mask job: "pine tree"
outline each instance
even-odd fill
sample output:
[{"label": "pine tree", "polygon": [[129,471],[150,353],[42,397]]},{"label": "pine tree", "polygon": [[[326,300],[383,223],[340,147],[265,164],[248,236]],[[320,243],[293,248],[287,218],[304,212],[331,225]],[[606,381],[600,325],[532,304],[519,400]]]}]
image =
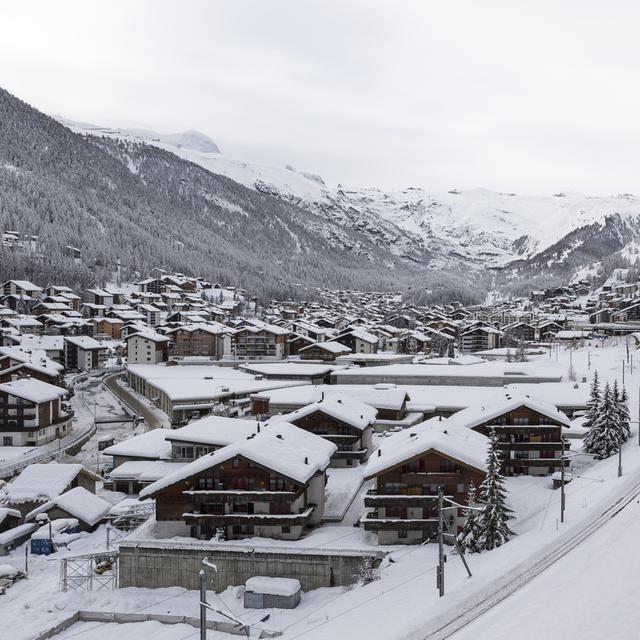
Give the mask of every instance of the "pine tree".
[{"label": "pine tree", "polygon": [[454,341],[450,339],[448,347],[448,354],[447,354],[449,358],[455,358],[455,352]]},{"label": "pine tree", "polygon": [[515,355],[515,362],[526,362],[527,360],[526,352],[525,347],[525,343],[523,340],[519,340],[517,344]]},{"label": "pine tree", "polygon": [[628,404],[628,397],[625,386],[620,393],[618,389],[617,379],[614,384],[614,397],[617,407],[623,443],[629,440],[631,436],[630,421],[630,414]]},{"label": "pine tree", "polygon": [[595,370],[590,393],[590,397],[586,404],[587,410],[585,419],[583,423],[583,427],[590,429],[596,422],[598,415],[599,407],[601,400],[601,396],[598,373]]},{"label": "pine tree", "polygon": [[458,535],[458,544],[466,551],[472,553],[476,553],[480,551],[478,543],[480,535],[479,513],[478,509],[479,505],[477,501],[476,488],[472,480],[469,486],[467,497],[467,509],[465,509],[465,523],[462,531]]},{"label": "pine tree", "polygon": [[597,414],[597,418],[584,439],[584,451],[591,454],[597,459],[604,459],[618,452],[618,448],[620,444],[619,418],[618,409],[614,400],[613,392],[607,382],[604,390]]},{"label": "pine tree", "polygon": [[506,490],[504,486],[504,479],[500,472],[502,458],[498,446],[498,442],[495,430],[492,429],[487,454],[487,470],[485,478],[480,486],[480,500],[482,504],[482,509],[478,518],[479,531],[478,546],[480,550],[491,550],[504,544],[514,535],[508,524],[513,512],[506,506]]}]

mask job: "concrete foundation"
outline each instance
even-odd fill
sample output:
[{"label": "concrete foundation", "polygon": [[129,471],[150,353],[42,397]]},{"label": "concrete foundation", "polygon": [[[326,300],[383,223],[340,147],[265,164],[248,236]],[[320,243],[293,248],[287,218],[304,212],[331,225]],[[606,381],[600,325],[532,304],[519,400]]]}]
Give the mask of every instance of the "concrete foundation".
[{"label": "concrete foundation", "polygon": [[192,590],[198,589],[198,575],[204,557],[217,566],[217,574],[210,570],[207,588],[221,592],[229,586],[243,585],[249,578],[260,575],[274,577],[296,578],[300,581],[303,591],[324,587],[347,586],[355,583],[364,558],[373,558],[376,567],[386,554],[378,551],[352,551],[307,549],[294,547],[288,548],[255,547],[213,543],[194,545],[171,542],[125,542],[119,544],[119,586],[153,588],[177,586]]}]

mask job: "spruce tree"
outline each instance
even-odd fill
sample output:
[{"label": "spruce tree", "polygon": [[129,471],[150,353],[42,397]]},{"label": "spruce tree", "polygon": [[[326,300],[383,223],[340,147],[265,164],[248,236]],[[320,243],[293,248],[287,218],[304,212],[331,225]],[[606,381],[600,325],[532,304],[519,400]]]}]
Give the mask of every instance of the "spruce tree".
[{"label": "spruce tree", "polygon": [[620,444],[619,418],[618,409],[614,400],[613,392],[607,382],[605,387],[594,424],[591,427],[584,440],[584,451],[591,454],[597,459],[604,459],[618,452]]},{"label": "spruce tree", "polygon": [[590,393],[590,397],[586,404],[587,410],[585,419],[583,423],[584,427],[589,429],[594,425],[597,420],[601,396],[598,373],[595,370]]},{"label": "spruce tree", "polygon": [[614,397],[616,401],[621,429],[623,443],[629,440],[631,436],[630,421],[630,414],[628,404],[628,396],[626,391],[626,387],[623,387],[621,392],[618,391],[617,380],[614,384]]},{"label": "spruce tree", "polygon": [[519,340],[517,344],[515,355],[515,362],[525,362],[528,360],[526,354],[525,344],[524,340]]},{"label": "spruce tree", "polygon": [[478,509],[480,505],[477,503],[476,488],[472,480],[468,488],[467,500],[467,508],[464,513],[465,517],[465,523],[462,531],[458,535],[458,543],[466,552],[475,553],[480,551],[478,542],[480,535],[479,513]]},{"label": "spruce tree", "polygon": [[492,429],[487,454],[487,470],[485,478],[480,486],[480,500],[482,504],[482,509],[478,518],[479,531],[478,546],[480,550],[491,550],[504,544],[514,535],[508,524],[513,512],[506,506],[506,490],[504,486],[504,479],[500,472],[502,459],[495,430]]}]

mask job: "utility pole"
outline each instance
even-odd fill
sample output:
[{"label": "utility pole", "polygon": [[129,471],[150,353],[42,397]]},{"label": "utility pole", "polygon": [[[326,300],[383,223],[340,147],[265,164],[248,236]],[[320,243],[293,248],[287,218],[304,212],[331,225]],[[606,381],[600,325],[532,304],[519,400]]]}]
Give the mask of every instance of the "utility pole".
[{"label": "utility pole", "polygon": [[444,525],[443,502],[443,490],[442,486],[438,486],[438,534],[439,556],[439,560],[437,572],[437,587],[439,591],[439,597],[444,596],[444,565],[445,561],[444,546]]},{"label": "utility pole", "polygon": [[203,568],[199,572],[200,600],[200,640],[206,640],[206,608],[206,574]]},{"label": "utility pole", "polygon": [[561,523],[564,523],[565,503],[565,443],[564,438],[561,434],[561,441],[562,445],[561,454],[561,499],[560,504],[561,510],[560,519]]},{"label": "utility pole", "polygon": [[618,477],[622,477],[622,449],[623,439],[622,424],[619,420],[619,440],[618,463]]}]

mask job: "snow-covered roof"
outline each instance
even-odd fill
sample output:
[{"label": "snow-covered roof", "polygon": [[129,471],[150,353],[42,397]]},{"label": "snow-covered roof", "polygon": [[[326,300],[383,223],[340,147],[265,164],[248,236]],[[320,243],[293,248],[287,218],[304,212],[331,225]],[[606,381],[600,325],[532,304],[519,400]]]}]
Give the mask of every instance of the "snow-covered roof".
[{"label": "snow-covered roof", "polygon": [[345,423],[357,429],[362,430],[376,421],[377,410],[369,405],[341,394],[334,394],[330,398],[313,403],[287,414],[274,416],[271,421],[281,421],[293,423],[307,416],[319,412]]},{"label": "snow-covered roof", "polygon": [[37,514],[44,512],[55,506],[63,510],[70,515],[92,526],[108,514],[112,505],[89,491],[83,487],[76,487],[39,506],[24,517],[26,521],[34,519]]},{"label": "snow-covered roof", "polygon": [[67,395],[66,389],[40,381],[34,378],[23,378],[10,382],[0,384],[0,392],[9,394],[37,404],[47,402],[61,398]]},{"label": "snow-covered roof", "polygon": [[21,514],[20,511],[6,507],[0,507],[0,526],[8,517],[21,518]]},{"label": "snow-covered roof", "polygon": [[125,339],[128,340],[132,338],[137,337],[144,339],[149,340],[156,343],[169,342],[170,338],[151,329],[144,329],[128,334]]},{"label": "snow-covered roof", "polygon": [[350,347],[337,342],[323,341],[325,342],[319,342],[303,347],[298,351],[301,352],[314,348],[318,348],[325,351],[335,354],[350,353],[351,351]]},{"label": "snow-covered roof", "polygon": [[48,358],[45,351],[32,349],[21,346],[11,346],[9,347],[0,347],[0,357],[8,357],[13,361],[26,364],[32,369],[53,377],[57,376],[65,367]]},{"label": "snow-covered roof", "polygon": [[255,576],[245,581],[245,591],[263,594],[285,596],[292,596],[301,591],[301,585],[299,580],[290,578],[277,578],[261,576]]},{"label": "snow-covered roof", "polygon": [[150,483],[162,478],[171,473],[185,466],[188,463],[182,463],[157,460],[134,460],[125,462],[114,469],[110,472],[109,477],[113,480],[136,480],[143,483]]},{"label": "snow-covered roof", "polygon": [[105,349],[106,347],[99,342],[93,338],[86,336],[66,336],[65,341],[76,346],[81,349],[86,350],[92,350]]},{"label": "snow-covered roof", "polygon": [[486,461],[488,438],[470,429],[452,424],[450,419],[436,417],[394,434],[384,440],[381,445],[370,457],[365,470],[365,478],[369,479],[431,450],[435,451],[466,465],[484,472],[486,468]]},{"label": "snow-covered roof", "polygon": [[336,445],[323,438],[285,422],[263,424],[259,433],[233,443],[214,452],[197,459],[175,472],[141,490],[140,497],[149,497],[166,488],[205,471],[237,456],[241,456],[255,463],[300,483],[305,483],[316,474],[329,466],[331,456],[337,449]]},{"label": "snow-covered roof", "polygon": [[507,390],[487,398],[486,402],[471,406],[453,415],[449,419],[452,424],[471,428],[490,421],[498,417],[522,407],[526,407],[564,426],[569,426],[570,422],[566,415],[554,405],[529,395]]},{"label": "snow-covered roof", "polygon": [[50,463],[48,464],[32,464],[27,467],[11,482],[4,489],[5,497],[9,503],[16,504],[33,501],[45,501],[53,499],[65,491],[79,473],[83,472],[96,476],[79,464],[66,464]]},{"label": "snow-covered roof", "polygon": [[202,444],[224,446],[257,432],[258,425],[256,421],[218,416],[208,416],[175,430],[170,430],[165,439],[169,441],[192,442]]},{"label": "snow-covered roof", "polygon": [[151,430],[129,438],[104,449],[102,453],[106,455],[125,457],[140,458],[155,460],[169,459],[171,455],[171,443],[166,440],[166,436],[175,433],[170,429],[162,429],[160,428]]}]

